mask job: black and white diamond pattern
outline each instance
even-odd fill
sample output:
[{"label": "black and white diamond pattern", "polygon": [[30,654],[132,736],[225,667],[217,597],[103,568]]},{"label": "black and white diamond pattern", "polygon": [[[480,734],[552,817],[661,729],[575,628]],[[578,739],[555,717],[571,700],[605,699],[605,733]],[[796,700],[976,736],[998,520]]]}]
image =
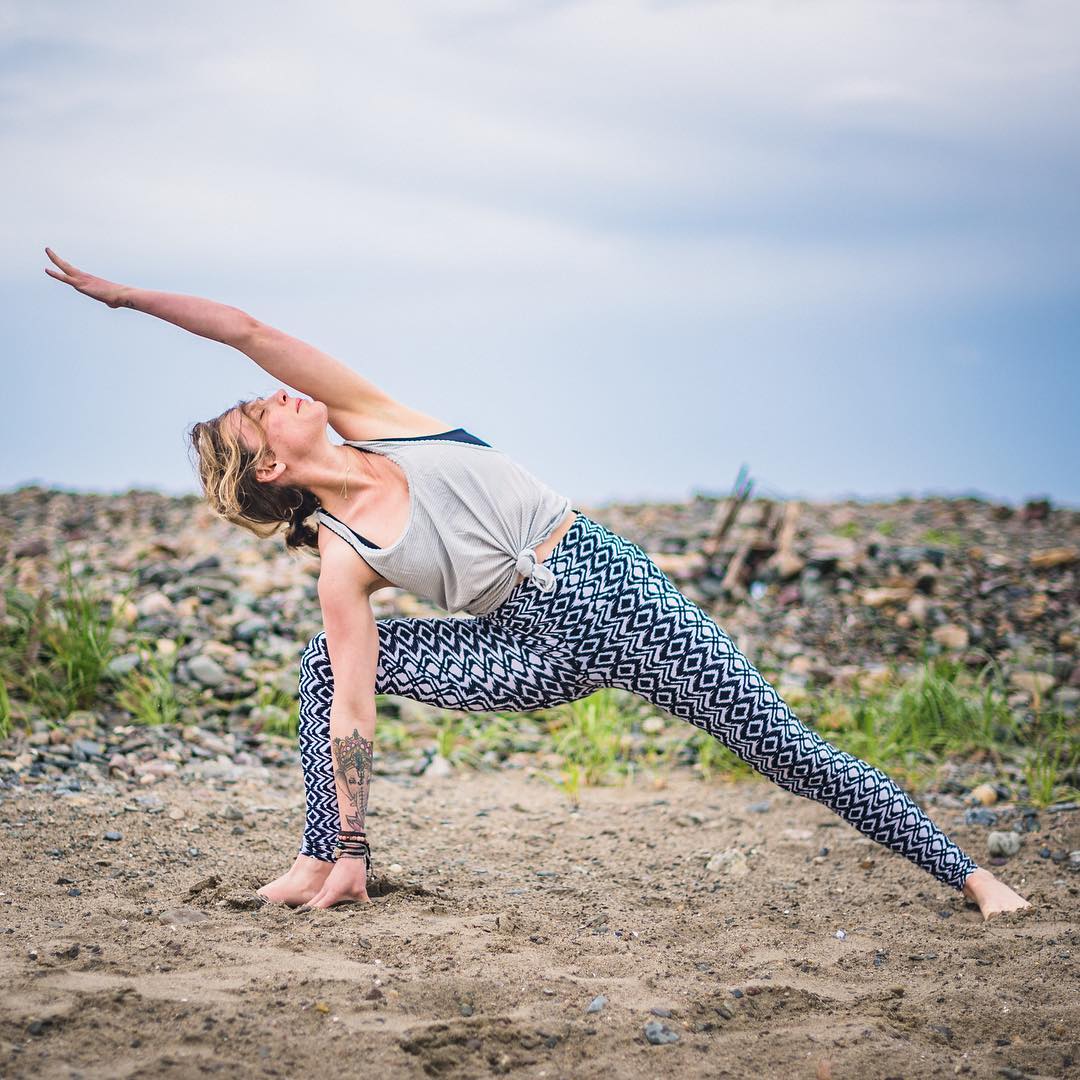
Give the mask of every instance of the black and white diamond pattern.
[{"label": "black and white diamond pattern", "polygon": [[[857,829],[958,890],[976,865],[883,771],[829,743],[801,722],[710,614],[684,596],[641,548],[579,512],[576,521],[545,561],[558,580],[555,591],[544,594],[530,582],[521,582],[496,611],[474,618],[390,618],[377,621],[381,641],[375,692],[401,695],[448,708],[473,711],[530,710],[575,700],[606,686],[622,687],[710,733],[756,770],[786,790],[829,807]],[[307,799],[307,822],[301,852],[329,860],[339,826],[329,749],[329,710],[333,682],[323,633],[311,639],[300,661],[300,745]]]}]

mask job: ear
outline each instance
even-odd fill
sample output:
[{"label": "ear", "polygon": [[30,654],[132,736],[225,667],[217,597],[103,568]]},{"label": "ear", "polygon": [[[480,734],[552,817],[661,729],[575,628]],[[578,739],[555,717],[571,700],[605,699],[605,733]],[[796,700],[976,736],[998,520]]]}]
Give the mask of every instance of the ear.
[{"label": "ear", "polygon": [[257,480],[262,483],[267,483],[275,481],[286,469],[285,462],[277,461],[268,466],[261,466],[256,469],[255,474]]}]

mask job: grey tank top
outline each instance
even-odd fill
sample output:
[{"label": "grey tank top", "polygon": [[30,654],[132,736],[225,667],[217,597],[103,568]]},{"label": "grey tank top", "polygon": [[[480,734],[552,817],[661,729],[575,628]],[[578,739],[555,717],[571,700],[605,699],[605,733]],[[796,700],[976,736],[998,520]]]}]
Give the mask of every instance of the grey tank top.
[{"label": "grey tank top", "polygon": [[556,589],[556,579],[550,568],[536,559],[535,548],[548,538],[571,507],[571,499],[554,491],[502,451],[483,443],[431,437],[351,441],[343,443],[388,457],[400,466],[408,481],[410,504],[408,523],[400,537],[388,547],[375,547],[321,507],[315,513],[320,522],[343,538],[388,582],[433,601],[450,613],[463,610],[478,616],[495,610],[513,590],[518,572],[544,593]]}]

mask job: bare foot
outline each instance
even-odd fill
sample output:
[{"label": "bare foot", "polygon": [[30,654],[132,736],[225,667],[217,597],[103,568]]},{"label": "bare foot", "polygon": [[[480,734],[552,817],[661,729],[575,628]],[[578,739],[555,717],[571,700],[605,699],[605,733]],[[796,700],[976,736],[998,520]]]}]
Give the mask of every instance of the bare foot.
[{"label": "bare foot", "polygon": [[258,895],[270,902],[295,907],[305,904],[319,893],[334,864],[330,862],[299,854],[290,870],[258,890]]},{"label": "bare foot", "polygon": [[963,893],[978,904],[985,922],[998,914],[1032,907],[1030,903],[983,868],[978,868],[965,879],[963,886]]}]

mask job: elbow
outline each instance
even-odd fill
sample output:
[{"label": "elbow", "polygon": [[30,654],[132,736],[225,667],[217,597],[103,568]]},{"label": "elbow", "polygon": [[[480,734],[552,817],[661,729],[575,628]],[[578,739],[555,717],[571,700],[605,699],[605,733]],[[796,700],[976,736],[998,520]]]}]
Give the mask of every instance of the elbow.
[{"label": "elbow", "polygon": [[257,319],[241,309],[235,309],[236,313],[235,322],[228,344],[241,351],[246,352],[250,346],[265,328],[264,324]]}]

